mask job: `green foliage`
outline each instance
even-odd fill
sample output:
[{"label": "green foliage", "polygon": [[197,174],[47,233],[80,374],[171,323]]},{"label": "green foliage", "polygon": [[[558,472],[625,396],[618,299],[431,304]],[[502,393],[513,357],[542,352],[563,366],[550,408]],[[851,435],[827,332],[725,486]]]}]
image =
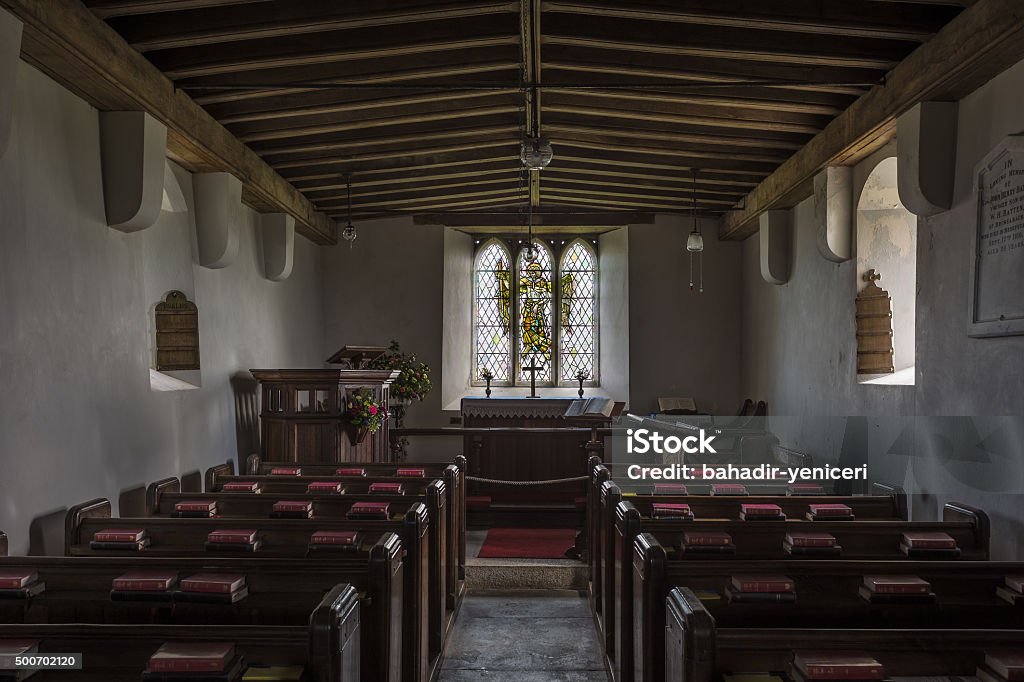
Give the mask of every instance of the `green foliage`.
[{"label": "green foliage", "polygon": [[390,385],[390,394],[395,401],[410,400],[422,400],[431,389],[430,368],[426,363],[418,362],[415,355],[402,352],[397,341],[392,340],[388,351],[369,365],[374,369],[401,370],[398,378]]},{"label": "green foliage", "polygon": [[372,389],[366,388],[362,388],[347,392],[346,399],[346,420],[354,426],[365,427],[371,432],[376,432],[388,416],[387,409],[379,404],[375,399]]}]

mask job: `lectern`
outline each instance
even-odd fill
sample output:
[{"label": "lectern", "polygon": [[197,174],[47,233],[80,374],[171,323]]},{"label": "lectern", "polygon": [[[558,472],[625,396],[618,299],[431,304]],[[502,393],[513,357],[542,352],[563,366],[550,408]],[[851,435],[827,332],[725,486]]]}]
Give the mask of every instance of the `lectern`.
[{"label": "lectern", "polygon": [[349,392],[360,389],[370,389],[379,405],[388,406],[389,385],[400,373],[396,370],[379,370],[359,368],[322,369],[256,369],[250,370],[261,386],[261,448],[264,461],[325,462],[374,462],[390,460],[388,420],[384,420],[379,430],[354,444],[345,430],[345,398]]}]

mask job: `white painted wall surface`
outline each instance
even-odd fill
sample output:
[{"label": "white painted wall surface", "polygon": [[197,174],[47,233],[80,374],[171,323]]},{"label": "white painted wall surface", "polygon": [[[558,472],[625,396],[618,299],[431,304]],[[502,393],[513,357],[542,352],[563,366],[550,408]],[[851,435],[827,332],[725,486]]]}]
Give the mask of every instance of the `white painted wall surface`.
[{"label": "white painted wall surface", "polygon": [[[156,226],[131,236],[109,229],[105,223],[100,170],[98,112],[31,67],[20,64],[12,145],[0,162],[0,407],[0,528],[11,537],[11,553],[36,552],[62,552],[63,512],[67,504],[103,496],[117,503],[119,495],[159,478],[202,470],[235,455],[234,404],[228,378],[255,366],[322,366],[322,347],[319,252],[308,240],[298,240],[294,275],[283,283],[265,281],[255,233],[256,214],[245,208],[240,259],[230,268],[213,272],[193,265],[189,214],[162,213]],[[203,389],[163,394],[149,390],[154,297],[174,288],[183,289],[199,306]],[[188,200],[192,201],[188,174],[176,168]]]}]

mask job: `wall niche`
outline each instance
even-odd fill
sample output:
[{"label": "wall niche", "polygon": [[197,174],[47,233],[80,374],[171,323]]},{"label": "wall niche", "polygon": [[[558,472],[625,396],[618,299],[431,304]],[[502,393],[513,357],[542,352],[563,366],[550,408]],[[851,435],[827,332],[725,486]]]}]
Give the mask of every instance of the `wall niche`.
[{"label": "wall niche", "polygon": [[174,290],[168,293],[162,302],[157,304],[155,310],[155,333],[156,339],[155,370],[151,370],[151,389],[159,391],[188,390],[200,387],[200,354],[197,306],[181,291]]}]

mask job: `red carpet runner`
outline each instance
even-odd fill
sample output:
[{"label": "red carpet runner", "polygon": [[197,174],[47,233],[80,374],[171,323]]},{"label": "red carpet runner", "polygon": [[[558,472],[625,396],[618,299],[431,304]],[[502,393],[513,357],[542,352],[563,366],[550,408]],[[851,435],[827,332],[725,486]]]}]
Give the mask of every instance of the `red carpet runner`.
[{"label": "red carpet runner", "polygon": [[480,558],[520,558],[553,559],[566,558],[566,551],[575,545],[575,529],[525,528],[495,528],[488,531],[487,536],[478,556]]}]

